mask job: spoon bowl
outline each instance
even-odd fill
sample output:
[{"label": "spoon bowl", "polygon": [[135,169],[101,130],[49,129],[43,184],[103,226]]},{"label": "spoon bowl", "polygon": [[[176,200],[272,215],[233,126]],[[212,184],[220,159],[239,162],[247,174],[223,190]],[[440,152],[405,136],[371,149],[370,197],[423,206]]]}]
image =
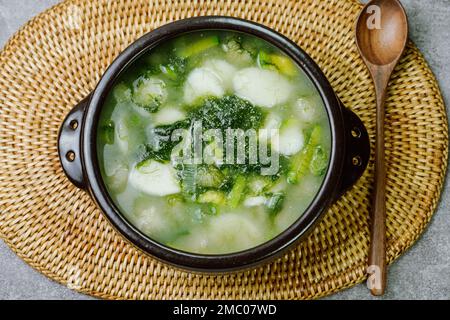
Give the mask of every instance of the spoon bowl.
[{"label": "spoon bowl", "polygon": [[402,54],[406,45],[408,30],[408,23],[406,13],[400,2],[396,0],[374,0],[369,3],[362,12],[358,19],[356,28],[358,31],[356,34],[357,43],[362,56],[370,63],[376,65],[387,65],[397,61]]}]

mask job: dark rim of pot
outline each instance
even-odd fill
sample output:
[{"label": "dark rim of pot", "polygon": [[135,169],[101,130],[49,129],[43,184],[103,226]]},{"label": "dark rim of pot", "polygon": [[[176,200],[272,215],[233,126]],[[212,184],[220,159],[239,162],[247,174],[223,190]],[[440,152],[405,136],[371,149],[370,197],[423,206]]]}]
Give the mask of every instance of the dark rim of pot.
[{"label": "dark rim of pot", "polygon": [[[81,160],[83,164],[85,177],[89,191],[98,205],[115,228],[131,242],[145,252],[162,261],[184,269],[209,272],[224,272],[242,269],[258,265],[279,255],[305,235],[318,220],[327,207],[331,204],[340,182],[345,152],[343,117],[337,98],[331,86],[320,69],[310,57],[294,43],[277,32],[262,25],[236,18],[219,16],[207,16],[181,20],[167,24],[145,35],[129,46],[110,66],[101,79],[92,95],[83,119],[81,143]],[[330,163],[321,188],[305,212],[286,230],[271,240],[256,247],[244,251],[228,254],[212,255],[196,254],[173,249],[158,242],[145,235],[128,222],[122,215],[110,197],[104,184],[99,167],[97,153],[97,124],[102,107],[107,96],[120,74],[144,53],[161,43],[185,33],[204,30],[227,30],[241,32],[256,36],[265,40],[279,48],[299,65],[307,75],[320,93],[328,114],[332,140]]]}]

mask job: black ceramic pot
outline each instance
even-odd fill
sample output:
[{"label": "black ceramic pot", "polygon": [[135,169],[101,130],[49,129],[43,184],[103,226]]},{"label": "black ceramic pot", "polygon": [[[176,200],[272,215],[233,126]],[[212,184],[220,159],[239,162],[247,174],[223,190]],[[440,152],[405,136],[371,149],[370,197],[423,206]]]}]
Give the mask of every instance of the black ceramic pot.
[{"label": "black ceramic pot", "polygon": [[[60,160],[65,173],[73,184],[87,191],[117,231],[137,247],[154,257],[165,262],[184,269],[206,272],[221,272],[237,270],[255,266],[278,256],[291,246],[301,240],[319,219],[332,202],[336,200],[359,179],[367,165],[370,153],[368,134],[362,122],[354,113],[343,107],[321,70],[308,55],[293,42],[276,32],[264,26],[247,21],[229,17],[199,17],[179,21],[165,25],[147,34],[128,47],[109,67],[92,93],[72,110],[62,124],[58,144]],[[285,231],[272,240],[254,248],[241,252],[222,255],[203,255],[181,252],[154,241],[131,225],[122,215],[109,196],[101,175],[97,155],[96,133],[98,121],[105,99],[119,76],[125,69],[144,53],[167,40],[185,33],[200,30],[232,30],[257,36],[273,44],[289,56],[304,70],[321,94],[328,114],[332,137],[330,164],[322,185],[314,200],[301,217]]]}]

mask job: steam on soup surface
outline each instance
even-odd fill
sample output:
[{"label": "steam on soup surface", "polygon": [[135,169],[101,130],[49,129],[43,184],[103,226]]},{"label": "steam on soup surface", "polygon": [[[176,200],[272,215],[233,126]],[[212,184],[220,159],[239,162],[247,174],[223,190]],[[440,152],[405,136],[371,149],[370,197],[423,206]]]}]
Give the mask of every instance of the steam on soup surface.
[{"label": "steam on soup surface", "polygon": [[277,48],[259,38],[235,32],[212,31],[190,33],[163,44],[148,52],[132,65],[116,83],[109,96],[101,114],[97,139],[99,159],[103,178],[111,197],[126,218],[143,233],[166,245],[189,252],[207,254],[219,254],[237,252],[257,246],[277,236],[299,218],[312,201],[320,187],[328,166],[330,150],[330,130],[326,112],[318,92],[300,68]]}]

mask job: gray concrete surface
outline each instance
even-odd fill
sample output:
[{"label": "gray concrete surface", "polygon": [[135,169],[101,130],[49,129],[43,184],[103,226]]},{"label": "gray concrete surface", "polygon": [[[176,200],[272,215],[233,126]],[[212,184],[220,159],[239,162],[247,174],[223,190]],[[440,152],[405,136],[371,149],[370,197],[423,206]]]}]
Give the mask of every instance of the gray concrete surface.
[{"label": "gray concrete surface", "polygon": [[[382,299],[450,299],[450,196],[449,181],[448,179],[442,196],[442,200],[431,224],[418,243],[392,265],[389,271],[389,283],[388,292]],[[402,0],[408,12],[411,26],[411,37],[422,51],[430,64],[438,79],[448,106],[450,101],[450,44],[448,40],[450,25],[450,0]],[[84,299],[88,297],[73,291],[46,278],[20,260],[4,243],[0,240],[0,299]],[[47,8],[58,2],[57,0],[0,0],[0,47],[23,24],[32,17]],[[362,284],[329,297],[329,299],[373,299],[369,294],[366,287]]]}]

